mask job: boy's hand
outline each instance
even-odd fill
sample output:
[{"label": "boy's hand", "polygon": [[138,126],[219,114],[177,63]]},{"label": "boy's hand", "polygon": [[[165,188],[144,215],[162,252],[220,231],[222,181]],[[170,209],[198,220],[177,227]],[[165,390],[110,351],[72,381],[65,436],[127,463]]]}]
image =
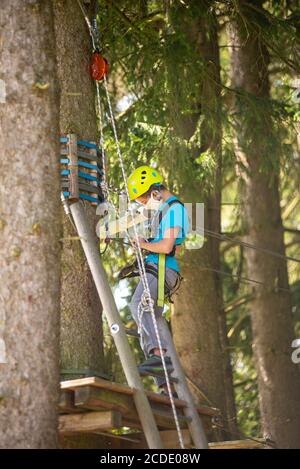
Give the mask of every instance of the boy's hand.
[{"label": "boy's hand", "polygon": [[[149,243],[143,238],[139,236],[138,239],[140,246],[143,249],[147,249],[146,245]],[[133,242],[136,247],[137,243],[135,239],[134,238]]]}]

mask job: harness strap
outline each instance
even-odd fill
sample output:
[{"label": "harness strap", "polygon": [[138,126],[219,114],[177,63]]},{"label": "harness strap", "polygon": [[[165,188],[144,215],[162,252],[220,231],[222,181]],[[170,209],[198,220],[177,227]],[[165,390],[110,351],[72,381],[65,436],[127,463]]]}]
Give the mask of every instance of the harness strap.
[{"label": "harness strap", "polygon": [[[156,219],[156,224],[152,225],[152,229],[159,229],[159,227],[163,219],[166,215],[172,205],[177,204],[178,204],[184,207],[184,204],[178,199],[174,199],[169,202],[166,202],[167,204],[165,208],[161,211],[159,211],[158,216]],[[174,257],[176,253],[176,246],[178,246],[182,243],[177,243],[179,244],[174,244],[174,245],[170,253],[166,254],[170,257]],[[151,241],[155,238],[151,237],[147,239],[149,240],[147,241]]]},{"label": "harness strap", "polygon": [[[126,266],[122,268],[118,275],[118,280],[131,278],[140,276],[136,260],[133,264]],[[172,298],[173,295],[179,288],[182,280],[182,276],[178,273],[178,277],[174,286],[172,288],[168,283],[166,277],[164,283],[164,292],[165,296],[170,303],[173,303]],[[149,264],[145,264],[145,268],[146,272],[151,274],[158,279],[158,268],[155,267]]]},{"label": "harness strap", "polygon": [[165,290],[165,273],[166,255],[161,253],[160,255],[159,253],[158,268],[158,291],[157,306],[162,307],[164,306]]},{"label": "harness strap", "polygon": [[[164,307],[165,293],[165,276],[166,258],[166,254],[159,254],[158,267],[158,292],[157,307]],[[167,203],[167,207],[163,210],[159,212],[158,223],[159,227],[164,217],[167,213],[172,205],[177,204],[184,206],[184,205],[181,201],[177,199],[173,199],[173,200]],[[172,251],[167,255],[174,258],[176,251],[176,245],[175,242]]]}]

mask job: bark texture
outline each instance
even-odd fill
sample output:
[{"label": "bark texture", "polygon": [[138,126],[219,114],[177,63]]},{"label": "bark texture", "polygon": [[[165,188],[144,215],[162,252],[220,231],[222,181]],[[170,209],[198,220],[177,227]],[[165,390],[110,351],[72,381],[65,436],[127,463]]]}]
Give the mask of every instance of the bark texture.
[{"label": "bark texture", "polygon": [[[63,245],[62,260],[61,333],[61,366],[63,370],[89,369],[94,371],[101,372],[103,367],[102,307],[81,246],[80,241],[69,241],[65,240]],[[94,85],[88,74],[88,67],[91,54],[91,43],[89,33],[81,11],[77,3],[71,0],[54,0],[54,4],[58,73],[61,90],[60,115],[60,128],[61,134],[74,133],[84,140],[97,141],[97,122],[95,108],[95,94]],[[63,229],[65,238],[77,235],[64,215]],[[95,208],[86,204],[86,208],[90,223],[95,227]]]},{"label": "bark texture", "polygon": [[0,79],[4,81],[6,88],[6,101],[0,103],[0,146],[1,152],[0,169],[0,266],[1,272],[0,295],[0,338],[3,342],[0,367],[0,448],[53,448],[57,446],[57,407],[59,383],[59,342],[60,248],[59,239],[61,235],[60,214],[60,199],[58,129],[59,96],[56,76],[55,47],[52,4],[51,0],[37,1],[2,0],[0,12]]},{"label": "bark texture", "polygon": [[[245,1],[239,1],[240,15],[232,25],[231,33],[234,46],[232,54],[233,83],[239,93],[236,103],[235,111],[238,117],[237,128],[237,162],[238,174],[242,177],[244,192],[244,224],[247,235],[245,240],[255,245],[260,246],[284,255],[285,251],[280,205],[278,160],[280,156],[271,148],[274,135],[270,113],[267,108],[270,95],[270,88],[268,71],[269,57],[268,51],[260,39],[259,32],[252,24],[252,18]],[[288,277],[286,261],[251,249],[245,249],[249,277],[264,283],[253,287],[254,298],[250,304],[253,335],[253,348],[258,377],[260,406],[263,434],[275,441],[279,448],[300,448],[300,376],[298,367],[291,361],[293,330],[290,293],[279,288],[288,289]],[[255,6],[262,7],[262,1],[257,1]]]}]

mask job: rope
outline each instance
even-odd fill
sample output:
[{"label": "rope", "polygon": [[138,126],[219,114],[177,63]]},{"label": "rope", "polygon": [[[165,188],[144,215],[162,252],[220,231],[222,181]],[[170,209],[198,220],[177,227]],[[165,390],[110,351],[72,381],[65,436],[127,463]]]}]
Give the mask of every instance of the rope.
[{"label": "rope", "polygon": [[[217,419],[213,419],[212,422],[215,427],[225,431],[232,436],[236,438],[238,435],[238,437],[252,441],[262,445],[263,446],[269,447],[276,448],[276,446],[274,442],[270,440],[264,439],[264,441],[261,440],[247,435],[241,431],[234,431],[230,430],[228,426],[223,424],[223,425],[218,423]],[[222,414],[220,414],[220,416],[224,422],[225,421],[227,420],[223,418]]]},{"label": "rope", "polygon": [[[212,423],[215,427],[225,431],[229,434],[234,437],[238,436],[241,438],[250,440],[261,444],[265,446],[274,446],[273,442],[268,442],[265,438],[265,441],[246,435],[245,433],[238,429],[235,431],[230,430],[228,424],[231,421],[235,421],[237,418],[230,418],[232,419],[225,418],[223,414],[218,407],[211,401],[200,387],[188,376],[186,376],[187,379],[195,389],[200,395],[200,396],[206,400],[209,406],[218,410],[219,412],[218,416],[212,417]],[[219,423],[219,419],[221,419],[222,423]],[[227,425],[224,423],[227,422]]]},{"label": "rope", "polygon": [[[266,283],[256,280],[245,277],[239,276],[241,275],[229,273],[224,271],[212,268],[206,267],[202,267],[204,268],[199,268],[199,270],[203,270],[212,271],[223,275],[233,277],[231,278],[236,278],[240,279],[241,282],[248,283],[253,283],[266,287],[266,290],[270,288]],[[287,288],[275,285],[273,289],[276,291],[277,290],[284,291],[290,293],[290,290]]]},{"label": "rope", "polygon": [[[218,273],[222,275],[240,279],[241,282],[250,284],[253,283],[269,288],[269,287],[266,283],[253,279],[224,271],[208,267],[199,268],[202,270],[212,271]],[[131,246],[131,244],[119,238],[110,238],[111,241],[121,243],[125,245]],[[290,294],[290,289],[280,286],[275,285],[274,289],[282,291],[289,292]],[[182,264],[186,264],[187,266],[187,263],[181,260],[180,263]]]},{"label": "rope", "polygon": [[[184,445],[182,433],[180,427],[177,413],[172,393],[164,356],[160,337],[155,315],[153,303],[150,291],[141,249],[133,210],[130,204],[130,199],[127,184],[127,180],[122,153],[118,136],[110,98],[108,91],[106,76],[104,76],[104,84],[111,122],[112,126],[122,173],[126,191],[127,200],[129,204],[129,211],[133,224],[135,242],[129,237],[130,242],[135,250],[141,279],[144,289],[143,297],[141,303],[141,307],[145,312],[145,307],[149,308],[153,322],[162,361],[167,387],[175,422],[181,448],[184,449]],[[95,43],[98,39],[95,35],[95,31],[93,28],[91,23],[88,18],[80,0],[76,0],[85,19],[87,25],[92,39],[93,46],[95,49]],[[99,116],[100,120],[101,110],[102,112],[99,85],[97,82],[97,101]],[[100,141],[103,142],[103,130],[100,136]],[[101,115],[100,128],[102,127],[102,117]]]},{"label": "rope", "polygon": [[[235,238],[230,238],[232,237],[210,230],[208,230],[204,228],[199,228],[199,232],[201,229],[205,234],[208,237],[213,237],[221,241],[223,240],[227,240],[233,243],[233,244],[237,244],[242,246],[248,248],[260,251],[273,256],[280,258],[284,260],[300,263],[300,259],[291,256],[287,256],[275,251],[264,248],[248,243],[239,240]],[[109,187],[108,190],[112,192],[117,192],[117,190]],[[253,282],[255,282],[254,279]],[[229,275],[231,274],[226,274]]]},{"label": "rope", "polygon": [[238,244],[244,247],[253,249],[276,257],[295,262],[300,263],[300,259],[289,256],[284,255],[278,252],[257,246],[250,243],[248,243],[232,238],[229,236],[203,228],[204,233],[208,235],[209,236],[216,238],[220,240],[226,240],[230,241],[235,244]]},{"label": "rope", "polygon": [[99,122],[99,132],[100,136],[99,141],[99,146],[101,149],[102,164],[103,176],[103,180],[101,184],[101,188],[105,199],[107,200],[109,197],[109,192],[107,176],[107,161],[105,147],[105,142],[103,128],[104,128],[103,123],[103,118],[101,98],[100,91],[100,86],[98,81],[96,81],[97,103]]},{"label": "rope", "polygon": [[94,30],[90,21],[82,4],[81,0],[77,0],[77,2],[82,13],[86,23],[88,27],[88,29],[92,39],[93,46],[94,50],[98,39],[96,35],[95,34]]}]

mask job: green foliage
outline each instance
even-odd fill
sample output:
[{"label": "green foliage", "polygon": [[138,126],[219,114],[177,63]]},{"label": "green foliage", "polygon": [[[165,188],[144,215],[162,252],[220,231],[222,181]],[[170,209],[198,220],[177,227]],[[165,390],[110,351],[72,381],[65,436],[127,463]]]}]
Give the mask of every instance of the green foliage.
[{"label": "green foliage", "polygon": [[261,435],[260,424],[260,417],[258,407],[258,392],[256,380],[256,374],[252,360],[250,357],[241,352],[232,354],[232,358],[234,366],[235,395],[237,410],[237,417],[239,426],[244,434],[248,436],[255,437]]},{"label": "green foliage", "polygon": [[[194,194],[200,202],[214,189],[216,169],[220,163],[219,156],[222,151],[222,231],[242,233],[248,228],[241,224],[243,182],[236,177],[236,133],[240,134],[240,147],[250,153],[257,143],[262,171],[271,175],[280,173],[284,225],[296,231],[286,232],[287,254],[297,257],[299,251],[300,201],[290,208],[299,194],[299,144],[298,139],[300,111],[295,75],[299,68],[299,7],[296,2],[274,1],[243,2],[239,1],[187,1],[174,2],[154,1],[134,2],[127,0],[112,2],[101,0],[99,22],[104,51],[109,60],[111,68],[109,83],[114,95],[114,104],[124,96],[131,96],[131,105],[117,114],[117,121],[121,145],[128,175],[138,164],[150,164],[160,167],[169,188],[174,192]],[[259,436],[260,430],[256,377],[252,354],[252,338],[249,314],[252,281],[247,276],[243,250],[226,242],[221,245],[221,266],[225,307],[242,298],[241,304],[231,308],[227,314],[227,321],[239,424],[242,431],[250,436]],[[243,22],[245,41],[251,29],[262,42],[267,59],[270,95],[243,91],[232,87],[230,44],[226,26],[231,21]],[[114,140],[109,121],[105,116],[105,132],[110,184],[123,190],[123,183]],[[121,243],[114,243],[104,256],[105,265],[111,276],[111,282],[116,284],[114,273],[130,260],[130,255]],[[300,300],[299,266],[289,266],[289,271],[296,331],[300,337]],[[105,335],[106,362],[115,379],[121,382],[124,378],[114,346],[106,328]],[[126,326],[133,326],[127,305],[135,284],[134,280],[125,285],[122,291],[126,297],[120,313]],[[216,83],[217,55],[206,45],[212,42],[216,26],[219,36],[220,83]],[[139,362],[143,359],[137,339],[129,339]],[[211,25],[211,34],[206,37],[202,34],[201,21]],[[216,146],[221,126],[221,148]],[[145,383],[150,388],[154,386],[149,378]]]}]

